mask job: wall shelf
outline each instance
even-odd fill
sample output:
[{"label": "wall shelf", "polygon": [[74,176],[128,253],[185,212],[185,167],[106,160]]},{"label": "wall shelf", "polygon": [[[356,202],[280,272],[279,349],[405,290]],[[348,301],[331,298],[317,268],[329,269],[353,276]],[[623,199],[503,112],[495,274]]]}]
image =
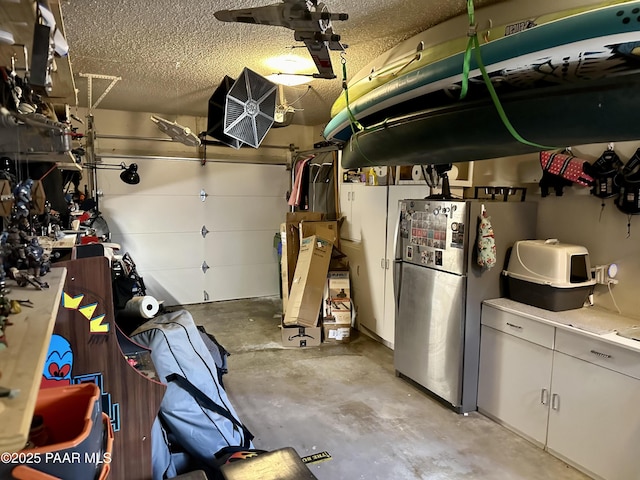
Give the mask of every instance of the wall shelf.
[{"label": "wall shelf", "polygon": [[[25,64],[23,45],[27,50],[30,62],[32,54],[33,35],[36,18],[36,2],[32,0],[16,0],[9,2],[0,2],[0,16],[3,20],[2,27],[14,36],[14,45],[0,44],[0,57],[3,65],[11,65],[12,56],[16,57],[16,68],[21,76],[24,72]],[[51,73],[52,81],[52,91],[46,94],[49,100],[68,101],[75,99],[76,89],[69,56],[63,58],[55,56],[55,70]],[[59,0],[49,0],[48,4],[55,19],[57,27],[66,38]]]},{"label": "wall shelf", "polygon": [[2,427],[0,434],[0,452],[13,452],[23,449],[27,441],[38,392],[41,382],[43,369],[60,302],[61,295],[67,272],[66,268],[54,268],[42,279],[49,284],[49,289],[37,290],[33,287],[17,287],[13,281],[8,281],[6,285],[12,289],[8,297],[13,299],[32,300],[34,308],[23,307],[22,312],[8,317],[12,324],[6,328],[6,338],[8,347],[0,350],[0,386],[20,391],[15,398],[0,398],[0,423]]}]

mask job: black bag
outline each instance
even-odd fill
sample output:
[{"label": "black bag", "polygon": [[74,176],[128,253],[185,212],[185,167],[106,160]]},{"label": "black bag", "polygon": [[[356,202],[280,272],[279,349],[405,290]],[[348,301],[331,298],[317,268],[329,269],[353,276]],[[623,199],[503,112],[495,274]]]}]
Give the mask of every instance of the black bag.
[{"label": "black bag", "polygon": [[623,166],[622,162],[618,156],[612,149],[608,149],[589,167],[587,167],[587,171],[594,179],[594,184],[591,193],[595,196],[604,199],[616,196],[620,192],[620,187],[618,177]]},{"label": "black bag", "polygon": [[635,215],[640,214],[640,150],[639,148],[623,168],[621,173],[618,177],[618,181],[620,185],[619,196],[616,198],[615,203],[619,210],[629,215]]}]

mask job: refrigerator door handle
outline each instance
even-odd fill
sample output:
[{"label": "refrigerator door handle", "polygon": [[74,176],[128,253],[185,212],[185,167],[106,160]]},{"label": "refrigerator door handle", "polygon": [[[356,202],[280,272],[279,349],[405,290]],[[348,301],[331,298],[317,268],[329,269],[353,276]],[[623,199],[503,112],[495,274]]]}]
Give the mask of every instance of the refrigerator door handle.
[{"label": "refrigerator door handle", "polygon": [[401,204],[404,201],[399,201],[397,205],[397,210],[395,216],[395,230],[393,240],[393,253],[395,261],[402,260],[403,252],[398,250],[400,229],[401,219]]},{"label": "refrigerator door handle", "polygon": [[401,205],[404,201],[398,201],[397,206],[397,210],[395,216],[395,230],[393,240],[393,253],[394,257],[393,270],[393,290],[396,306],[396,318],[399,311],[402,274],[402,252],[398,252],[401,217]]},{"label": "refrigerator door handle", "polygon": [[396,306],[396,316],[399,311],[400,301],[400,297],[402,282],[402,259],[396,259],[393,264],[393,283],[394,295]]}]

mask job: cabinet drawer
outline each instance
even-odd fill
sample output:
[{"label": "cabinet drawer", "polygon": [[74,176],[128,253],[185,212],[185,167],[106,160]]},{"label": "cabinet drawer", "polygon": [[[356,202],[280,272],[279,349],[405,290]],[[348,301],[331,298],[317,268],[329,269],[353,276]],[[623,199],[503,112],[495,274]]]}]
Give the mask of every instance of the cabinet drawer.
[{"label": "cabinet drawer", "polygon": [[556,350],[571,356],[612,370],[635,378],[640,380],[640,353],[636,352],[604,342],[560,329],[557,330],[556,337]]},{"label": "cabinet drawer", "polygon": [[483,305],[481,319],[482,324],[542,346],[548,348],[552,349],[554,345],[554,333],[555,327],[497,309],[487,305]]}]

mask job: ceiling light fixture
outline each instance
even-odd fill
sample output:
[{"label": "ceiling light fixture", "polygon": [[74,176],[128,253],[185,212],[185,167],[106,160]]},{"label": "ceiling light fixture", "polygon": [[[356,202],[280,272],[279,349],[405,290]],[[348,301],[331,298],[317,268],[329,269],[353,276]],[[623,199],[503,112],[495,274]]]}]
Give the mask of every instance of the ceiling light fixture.
[{"label": "ceiling light fixture", "polygon": [[278,72],[266,77],[274,83],[287,86],[295,86],[310,83],[313,79],[313,74],[307,73],[315,69],[315,64],[309,59],[294,55],[282,55],[284,56],[272,57],[265,60],[266,66],[273,71]]},{"label": "ceiling light fixture", "polygon": [[308,72],[315,68],[315,64],[309,59],[296,55],[289,54],[280,56],[267,58],[264,62],[269,69],[280,72],[299,73]]},{"label": "ceiling light fixture", "polygon": [[297,86],[309,83],[313,80],[312,75],[299,74],[281,73],[275,73],[265,77],[272,82],[280,85],[289,86]]}]

